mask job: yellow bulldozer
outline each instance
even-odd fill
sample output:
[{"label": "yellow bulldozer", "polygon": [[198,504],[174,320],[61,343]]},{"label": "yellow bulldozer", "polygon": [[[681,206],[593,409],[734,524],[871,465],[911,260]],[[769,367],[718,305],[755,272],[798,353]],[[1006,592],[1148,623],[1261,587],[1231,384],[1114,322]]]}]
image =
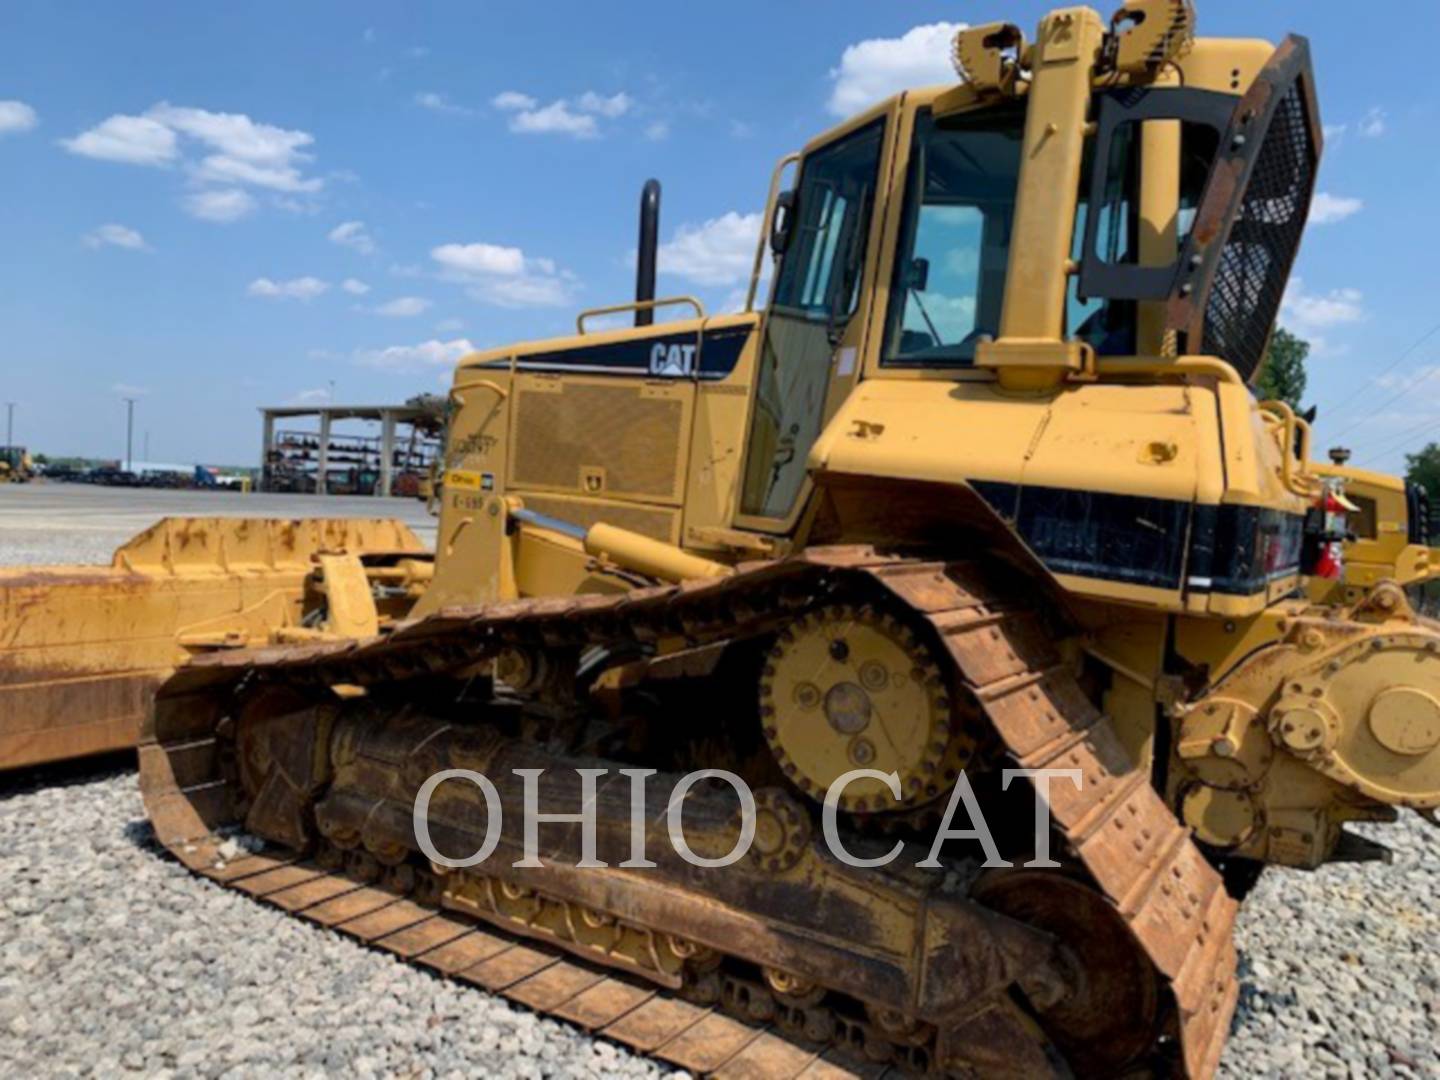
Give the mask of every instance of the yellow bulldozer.
[{"label": "yellow bulldozer", "polygon": [[34,465],[28,450],[21,446],[0,446],[0,482],[27,483],[34,477]]},{"label": "yellow bulldozer", "polygon": [[[1033,40],[1006,22],[966,28],[954,38],[955,83],[896,95],[814,140],[776,167],[745,312],[711,318],[691,298],[654,299],[657,190],[643,199],[637,301],[580,315],[574,336],[471,354],[455,370],[433,570],[393,537],[382,557],[328,556],[304,573],[287,631],[190,638],[196,657],[160,687],[140,748],[141,787],[159,840],[189,868],[268,903],[698,1073],[722,1075],[1211,1076],[1237,1000],[1234,914],[1259,868],[1384,857],[1383,848],[1343,827],[1440,807],[1440,627],[1414,613],[1397,572],[1316,588],[1314,569],[1349,534],[1321,508],[1344,479],[1309,461],[1309,427],[1287,407],[1251,393],[1309,212],[1323,137],[1307,42],[1196,38],[1189,0],[1129,0],[1108,20],[1082,6],[1047,14]],[[755,307],[766,248],[775,262],[767,305]],[[634,328],[593,330],[596,318],[634,311]]]}]

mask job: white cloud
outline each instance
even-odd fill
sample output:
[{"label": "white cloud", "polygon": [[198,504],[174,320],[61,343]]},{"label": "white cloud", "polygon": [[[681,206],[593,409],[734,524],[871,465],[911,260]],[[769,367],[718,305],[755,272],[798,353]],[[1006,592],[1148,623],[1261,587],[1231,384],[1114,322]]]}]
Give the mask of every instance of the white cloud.
[{"label": "white cloud", "polygon": [[1358,321],[1363,318],[1363,294],[1354,288],[1334,289],[1322,295],[1306,293],[1302,278],[1295,277],[1289,282],[1282,305],[1282,315],[1286,317],[1287,324],[1298,331],[1306,329],[1322,329]]},{"label": "white cloud", "polygon": [[272,200],[274,205],[278,208],[297,215],[311,215],[318,214],[323,208],[323,202],[314,196],[298,197],[286,195],[275,195]]},{"label": "white cloud", "polygon": [[1313,199],[1308,220],[1310,224],[1321,225],[1342,221],[1363,209],[1363,200],[1352,197],[1335,196],[1325,192],[1317,192]]},{"label": "white cloud", "polygon": [[212,152],[197,167],[198,179],[230,183],[245,183],[287,192],[311,192],[319,190],[325,182],[320,177],[306,178],[301,173],[302,165],[312,159],[307,149],[315,140],[311,134],[255,121],[245,114],[213,112],[199,108],[175,106],[163,101],[146,112],[145,118],[158,122],[194,140]]},{"label": "white cloud", "polygon": [[[212,221],[233,221],[252,212],[257,204],[242,189],[252,187],[292,195],[317,193],[324,187],[325,179],[304,174],[314,139],[310,133],[259,122],[244,114],[215,112],[161,101],[141,115],[115,114],[100,124],[60,143],[72,153],[97,159],[147,166],[169,166],[181,161],[183,149],[194,153],[184,161],[191,182],[206,189],[183,202],[193,216]],[[281,202],[292,208],[308,206],[289,198]]]},{"label": "white cloud", "polygon": [[174,130],[150,118],[117,114],[110,117],[98,125],[72,138],[61,140],[61,145],[74,154],[102,160],[149,166],[171,165],[178,157],[178,139]]},{"label": "white cloud", "polygon": [[566,134],[578,138],[593,138],[598,136],[598,128],[593,114],[574,112],[566,101],[558,100],[544,107],[515,113],[510,120],[509,127],[512,132],[524,134]]},{"label": "white cloud", "polygon": [[523,252],[519,248],[480,243],[461,244],[449,243],[433,248],[430,256],[445,269],[463,274],[515,275],[523,273],[525,262]]},{"label": "white cloud", "polygon": [[318,177],[305,178],[293,167],[270,167],[223,155],[209,155],[193,168],[192,175],[200,183],[245,184],[288,193],[315,193],[323,187],[324,181]]},{"label": "white cloud", "polygon": [[572,294],[571,282],[566,278],[541,274],[499,279],[475,285],[468,291],[473,298],[496,306],[510,308],[551,307],[563,307],[571,304]]},{"label": "white cloud", "polygon": [[732,211],[698,225],[682,224],[669,242],[659,245],[658,266],[660,272],[680,277],[708,286],[735,285],[747,279],[752,270],[756,247],[761,227],[761,213],[742,214]]},{"label": "white cloud", "polygon": [[1348,130],[1348,124],[1322,124],[1322,131],[1323,135],[1326,140],[1337,140],[1343,136]]},{"label": "white cloud", "polygon": [[352,295],[359,296],[367,294],[370,290],[370,286],[364,282],[354,278],[347,278],[342,282],[341,287],[344,291]]},{"label": "white cloud", "polygon": [[1370,138],[1377,138],[1385,134],[1387,127],[1387,113],[1383,108],[1376,106],[1369,109],[1357,124],[1357,133],[1363,137]]},{"label": "white cloud", "polygon": [[1440,365],[1422,365],[1408,372],[1390,373],[1374,378],[1371,382],[1383,389],[1411,391],[1435,377],[1440,371]]},{"label": "white cloud", "polygon": [[310,134],[299,130],[288,130],[252,120],[247,114],[213,112],[195,107],[175,106],[167,102],[161,102],[146,112],[146,117],[191,137],[220,153],[243,160],[270,165],[284,165],[293,161],[300,152],[315,141]]},{"label": "white cloud", "polygon": [[423,108],[433,111],[452,114],[467,114],[472,111],[468,108],[452,103],[445,94],[434,92],[417,92],[414,97],[415,104]]},{"label": "white cloud", "polygon": [[376,314],[392,317],[411,317],[420,315],[432,306],[432,301],[421,297],[408,296],[397,298],[377,306],[373,309]]},{"label": "white cloud", "polygon": [[118,224],[103,224],[81,238],[87,247],[96,248],[109,245],[126,249],[142,251],[149,250],[140,231]]},{"label": "white cloud", "polygon": [[291,399],[290,403],[297,405],[320,404],[329,402],[331,398],[329,388],[315,388],[298,391]]},{"label": "white cloud", "polygon": [[1327,336],[1327,332],[1346,325],[1357,323],[1365,318],[1362,292],[1352,288],[1333,289],[1323,294],[1306,293],[1302,278],[1292,277],[1288,285],[1281,306],[1279,321],[1287,328],[1310,343],[1312,354],[1318,357],[1341,355],[1346,347],[1334,345]]},{"label": "white cloud", "polygon": [[328,283],[312,276],[305,276],[284,281],[276,281],[266,277],[259,278],[251,282],[247,289],[247,293],[252,296],[276,299],[296,299],[307,302],[325,293],[329,287]]},{"label": "white cloud", "polygon": [[435,330],[442,332],[453,332],[462,329],[465,325],[464,320],[457,318],[448,318],[436,323]]},{"label": "white cloud", "polygon": [[839,65],[829,72],[833,85],[827,107],[833,115],[849,116],[901,90],[958,80],[950,61],[953,36],[966,24],[941,22],[914,27],[899,38],[878,38],[865,40],[844,49]]},{"label": "white cloud", "polygon": [[656,120],[651,123],[645,128],[644,133],[645,138],[650,141],[662,141],[668,137],[670,133],[670,126],[668,122],[663,120]]},{"label": "white cloud", "polygon": [[619,92],[607,98],[593,91],[586,91],[577,101],[578,107],[583,111],[597,114],[613,119],[624,115],[633,106],[633,100],[627,93]]},{"label": "white cloud", "polygon": [[[606,96],[590,90],[573,100],[561,98],[541,107],[536,97],[519,91],[507,89],[490,100],[494,109],[511,114],[508,125],[512,132],[524,134],[563,134],[578,138],[596,138],[600,133],[597,118],[617,119],[632,110],[635,100],[624,91]],[[658,137],[668,131],[668,126],[662,125],[664,129]],[[661,130],[653,123],[650,130]]]},{"label": "white cloud", "polygon": [[129,384],[123,383],[117,383],[112,386],[112,392],[121,397],[142,397],[149,394],[149,389],[144,387]]},{"label": "white cloud", "polygon": [[467,291],[473,298],[502,307],[539,307],[564,306],[570,302],[574,277],[558,268],[553,260],[541,257],[528,257],[518,248],[477,242],[464,244],[452,243],[438,246],[431,250],[431,258],[441,266],[441,278],[467,285]]},{"label": "white cloud", "polygon": [[202,220],[220,223],[231,223],[249,215],[257,208],[257,202],[247,191],[237,188],[198,191],[187,196],[181,201],[185,211],[192,216]]},{"label": "white cloud", "polygon": [[0,104],[0,136],[8,134],[23,133],[34,129],[38,124],[38,117],[35,110],[26,103],[16,100],[2,100]]},{"label": "white cloud", "polygon": [[433,339],[413,345],[394,345],[379,349],[359,350],[353,355],[356,361],[365,366],[393,372],[410,372],[442,366],[453,367],[460,358],[476,350],[468,339],[458,338],[448,341]]},{"label": "white cloud", "polygon": [[502,111],[521,111],[532,110],[539,104],[536,98],[518,91],[508,90],[496,95],[491,101],[492,106]]},{"label": "white cloud", "polygon": [[372,236],[368,233],[365,223],[361,221],[347,221],[336,226],[328,234],[329,242],[348,247],[364,255],[375,253],[376,245]]}]

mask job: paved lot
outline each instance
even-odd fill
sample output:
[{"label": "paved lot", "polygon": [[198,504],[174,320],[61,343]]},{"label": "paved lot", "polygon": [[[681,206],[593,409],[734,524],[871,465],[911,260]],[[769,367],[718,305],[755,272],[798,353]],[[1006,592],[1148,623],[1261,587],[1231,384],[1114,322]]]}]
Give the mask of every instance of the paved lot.
[{"label": "paved lot", "polygon": [[0,484],[0,564],[107,563],[114,549],[165,516],[398,518],[411,526],[426,543],[434,545],[435,523],[418,499],[383,499],[348,496],[326,497],[116,488],[64,483]]}]

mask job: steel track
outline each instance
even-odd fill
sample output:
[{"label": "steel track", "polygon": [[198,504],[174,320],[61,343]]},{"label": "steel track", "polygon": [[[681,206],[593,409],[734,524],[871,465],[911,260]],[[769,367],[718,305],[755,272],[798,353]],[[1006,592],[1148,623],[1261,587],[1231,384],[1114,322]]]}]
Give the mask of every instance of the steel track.
[{"label": "steel track", "polygon": [[678,639],[696,645],[775,631],[801,610],[833,596],[869,593],[903,606],[930,626],[1013,758],[1023,767],[1080,769],[1081,790],[1052,784],[1050,809],[1072,852],[1122,918],[1174,1000],[1183,1075],[1208,1078],[1216,1069],[1238,993],[1232,933],[1236,907],[1214,871],[1123,748],[1110,722],[1086,696],[1029,602],[1003,576],[972,562],[934,562],[886,555],[865,547],[817,548],[793,559],[744,565],[730,578],[637,590],[623,595],[525,600],[443,611],[374,641],[265,650],[207,658],[181,672],[162,691],[141,749],[141,787],[159,840],[191,869],[298,915],[697,1073],[778,1078],[884,1074],[886,1067],[858,1065],[766,1021],[747,1022],[562,954],[307,863],[260,854],[225,863],[216,831],[236,821],[216,737],[235,694],[261,683],[316,689],[342,683],[361,686],[464,674],[508,644],[560,647]]}]

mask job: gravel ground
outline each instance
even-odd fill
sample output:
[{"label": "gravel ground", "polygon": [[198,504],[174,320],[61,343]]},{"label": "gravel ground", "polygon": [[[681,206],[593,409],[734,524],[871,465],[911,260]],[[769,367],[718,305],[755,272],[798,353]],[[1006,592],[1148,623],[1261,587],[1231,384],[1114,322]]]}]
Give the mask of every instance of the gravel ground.
[{"label": "gravel ground", "polygon": [[[473,988],[460,988],[329,931],[303,923],[188,873],[154,846],[132,772],[64,779],[43,775],[0,793],[0,1040],[0,1056],[10,1075],[109,1075],[129,1070],[149,1075],[246,1077],[348,1074],[356,1076],[659,1076],[659,1067],[555,1021],[546,1020]],[[1244,983],[1239,1011],[1220,1074],[1225,1077],[1426,1077],[1440,1075],[1440,918],[1434,888],[1440,869],[1434,830],[1414,817],[1401,826],[1371,832],[1398,847],[1395,865],[1330,867],[1317,874],[1269,872],[1246,904],[1239,929]]]},{"label": "gravel ground", "polygon": [[1221,1074],[1225,1076],[1440,1077],[1440,831],[1409,812],[1396,825],[1356,827],[1357,831],[1394,849],[1394,862],[1328,866],[1315,873],[1268,870],[1243,906],[1237,936],[1241,952],[1242,994]]},{"label": "gravel ground", "polygon": [[639,1077],[663,1075],[658,1067],[556,1021],[546,1020],[490,995],[444,981],[329,931],[300,922],[191,874],[155,847],[132,773],[124,772],[0,791],[0,1063],[5,1076],[113,1075],[129,1071],[148,1076],[200,1077],[349,1076]]},{"label": "gravel ground", "polygon": [[91,563],[108,564],[115,549],[165,516],[276,517],[396,517],[411,526],[425,543],[434,544],[435,523],[418,500],[252,494],[112,488],[60,483],[36,483],[24,485],[0,484],[0,565]]},{"label": "gravel ground", "polygon": [[115,550],[129,540],[134,533],[124,529],[100,528],[85,532],[56,534],[47,528],[19,528],[8,525],[0,533],[0,566],[93,564],[108,565]]},{"label": "gravel ground", "polygon": [[[469,987],[463,989],[188,874],[153,844],[132,774],[124,763],[101,773],[74,768],[0,780],[0,1075],[323,1076],[659,1076],[660,1067]],[[1440,1077],[1440,833],[1410,814],[1398,825],[1363,830],[1397,850],[1393,865],[1331,866],[1315,874],[1269,871],[1246,903],[1238,927],[1244,984],[1222,1077]],[[101,506],[68,504],[27,514],[12,500],[0,516],[0,563],[107,561],[114,547],[138,530]],[[216,497],[202,495],[200,506],[162,511],[204,513]],[[113,505],[134,515],[143,508],[118,501]]]}]

